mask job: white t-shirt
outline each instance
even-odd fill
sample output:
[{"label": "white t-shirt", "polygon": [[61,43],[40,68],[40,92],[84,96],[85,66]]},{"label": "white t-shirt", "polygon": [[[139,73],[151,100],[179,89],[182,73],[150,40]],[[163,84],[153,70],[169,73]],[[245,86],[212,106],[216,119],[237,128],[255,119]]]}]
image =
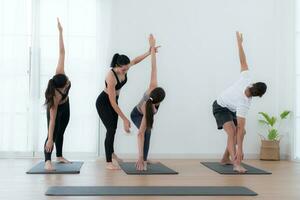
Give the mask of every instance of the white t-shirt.
[{"label": "white t-shirt", "polygon": [[252,98],[250,96],[250,98],[245,95],[245,91],[247,87],[251,85],[251,80],[249,72],[249,70],[245,70],[247,71],[242,71],[240,74],[240,78],[231,86],[223,92],[222,92],[220,96],[218,97],[217,102],[220,106],[228,108],[231,112],[236,112],[238,117],[240,117],[245,118],[247,114],[250,107]]}]

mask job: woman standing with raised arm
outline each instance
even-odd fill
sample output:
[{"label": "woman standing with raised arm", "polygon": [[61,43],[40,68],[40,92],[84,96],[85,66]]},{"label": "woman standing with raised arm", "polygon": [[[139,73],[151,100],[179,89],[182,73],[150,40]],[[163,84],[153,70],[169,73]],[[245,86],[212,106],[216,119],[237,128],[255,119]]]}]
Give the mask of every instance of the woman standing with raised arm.
[{"label": "woman standing with raised arm", "polygon": [[136,107],[135,106],[131,113],[131,118],[138,129],[139,127],[138,134],[138,152],[139,156],[136,165],[136,169],[141,171],[142,170],[147,170],[147,159],[149,150],[151,131],[153,124],[154,119],[154,114],[156,114],[160,105],[160,103],[164,100],[165,96],[165,92],[162,88],[158,87],[157,78],[156,54],[155,44],[156,42],[152,34],[149,37],[149,42],[151,50],[151,78],[150,83],[147,89],[142,98]]},{"label": "woman standing with raised arm", "polygon": [[105,80],[105,88],[101,94],[97,97],[96,105],[97,111],[106,129],[105,147],[106,159],[106,168],[111,170],[120,169],[117,165],[113,164],[112,160],[121,161],[114,152],[114,141],[118,120],[119,115],[123,121],[124,130],[128,133],[130,132],[130,122],[118,105],[118,101],[121,88],[126,84],[127,80],[127,72],[133,65],[137,64],[142,61],[148,56],[150,55],[150,50],[142,55],[137,57],[132,61],[125,55],[115,54],[112,59],[111,66],[109,66],[112,68],[108,73]]},{"label": "woman standing with raised arm", "polygon": [[69,121],[70,114],[69,99],[68,94],[71,84],[66,75],[64,69],[65,51],[63,39],[63,30],[58,18],[57,20],[57,24],[59,32],[59,57],[58,64],[56,70],[56,74],[49,80],[47,88],[45,94],[45,104],[47,108],[47,116],[48,132],[44,147],[45,161],[45,170],[55,170],[51,162],[51,156],[53,149],[54,142],[56,147],[56,154],[58,162],[65,163],[69,163],[69,161],[64,158],[62,154],[63,142],[64,137],[64,133]]},{"label": "woman standing with raised arm", "polygon": [[262,97],[266,91],[267,87],[265,83],[259,82],[252,84],[247,62],[243,47],[243,38],[241,33],[236,32],[237,43],[238,45],[240,62],[241,66],[241,71],[239,79],[230,87],[223,92],[217,99],[213,104],[213,113],[216,120],[217,125],[218,129],[224,129],[227,134],[227,145],[223,157],[221,161],[222,164],[233,164],[233,170],[243,174],[247,171],[244,167],[240,166],[244,156],[243,149],[243,145],[245,130],[246,117],[252,101],[252,97]]}]

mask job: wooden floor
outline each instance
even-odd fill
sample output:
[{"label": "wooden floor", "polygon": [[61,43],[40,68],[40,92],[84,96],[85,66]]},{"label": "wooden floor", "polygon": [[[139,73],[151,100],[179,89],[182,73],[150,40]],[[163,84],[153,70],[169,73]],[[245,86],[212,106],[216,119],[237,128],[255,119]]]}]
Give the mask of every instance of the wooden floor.
[{"label": "wooden floor", "polygon": [[[136,200],[140,199],[147,200],[154,199],[171,200],[183,199],[187,200],[191,199],[205,199],[210,200],[214,199],[221,200],[253,200],[300,200],[300,163],[284,161],[277,162],[252,160],[245,161],[247,163],[272,172],[272,175],[221,175],[201,165],[198,160],[160,160],[165,164],[173,169],[178,171],[180,175],[157,175],[141,176],[127,175],[121,171],[107,171],[104,167],[104,161],[85,161],[80,174],[68,175],[28,175],[25,173],[32,165],[39,161],[32,159],[0,159],[0,200],[19,200],[68,199],[90,199],[88,200],[101,199],[110,200],[119,199],[123,200],[127,199]],[[249,188],[258,193],[258,196],[252,197],[152,197],[151,196],[145,197],[50,197],[43,195],[49,186],[64,186],[69,186],[244,186]]]}]

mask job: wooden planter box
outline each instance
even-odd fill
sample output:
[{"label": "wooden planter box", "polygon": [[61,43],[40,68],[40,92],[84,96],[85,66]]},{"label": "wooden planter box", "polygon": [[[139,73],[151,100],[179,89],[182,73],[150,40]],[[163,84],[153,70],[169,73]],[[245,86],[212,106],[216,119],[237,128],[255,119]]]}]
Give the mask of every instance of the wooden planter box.
[{"label": "wooden planter box", "polygon": [[280,145],[279,147],[280,141],[261,140],[260,161],[261,160],[272,160],[276,161],[280,160]]}]

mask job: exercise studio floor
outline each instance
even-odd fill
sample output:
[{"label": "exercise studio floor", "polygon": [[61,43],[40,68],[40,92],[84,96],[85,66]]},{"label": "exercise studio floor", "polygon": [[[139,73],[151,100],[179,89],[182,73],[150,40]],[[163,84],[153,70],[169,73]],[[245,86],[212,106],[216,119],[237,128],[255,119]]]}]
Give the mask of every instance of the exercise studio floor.
[{"label": "exercise studio floor", "polygon": [[[62,175],[29,175],[24,172],[30,168],[39,160],[36,159],[0,159],[0,200],[21,200],[66,199],[87,199],[91,200],[96,199],[130,199],[134,200],[141,199],[147,200],[154,199],[216,199],[221,200],[230,199],[249,200],[247,199],[272,200],[280,199],[291,200],[299,200],[300,194],[300,163],[284,161],[275,162],[254,160],[248,160],[245,162],[254,166],[265,169],[273,173],[270,175],[221,175],[211,170],[200,164],[200,160],[159,160],[173,169],[178,171],[179,175],[145,175],[147,176],[126,175],[122,170],[116,171],[109,171],[105,169],[103,161],[85,161],[81,169],[80,174]],[[259,194],[258,196],[242,197],[208,197],[204,196],[186,197],[181,196],[177,197],[172,196],[168,197],[153,196],[141,197],[82,197],[51,197],[43,195],[49,186],[245,186]]]}]

